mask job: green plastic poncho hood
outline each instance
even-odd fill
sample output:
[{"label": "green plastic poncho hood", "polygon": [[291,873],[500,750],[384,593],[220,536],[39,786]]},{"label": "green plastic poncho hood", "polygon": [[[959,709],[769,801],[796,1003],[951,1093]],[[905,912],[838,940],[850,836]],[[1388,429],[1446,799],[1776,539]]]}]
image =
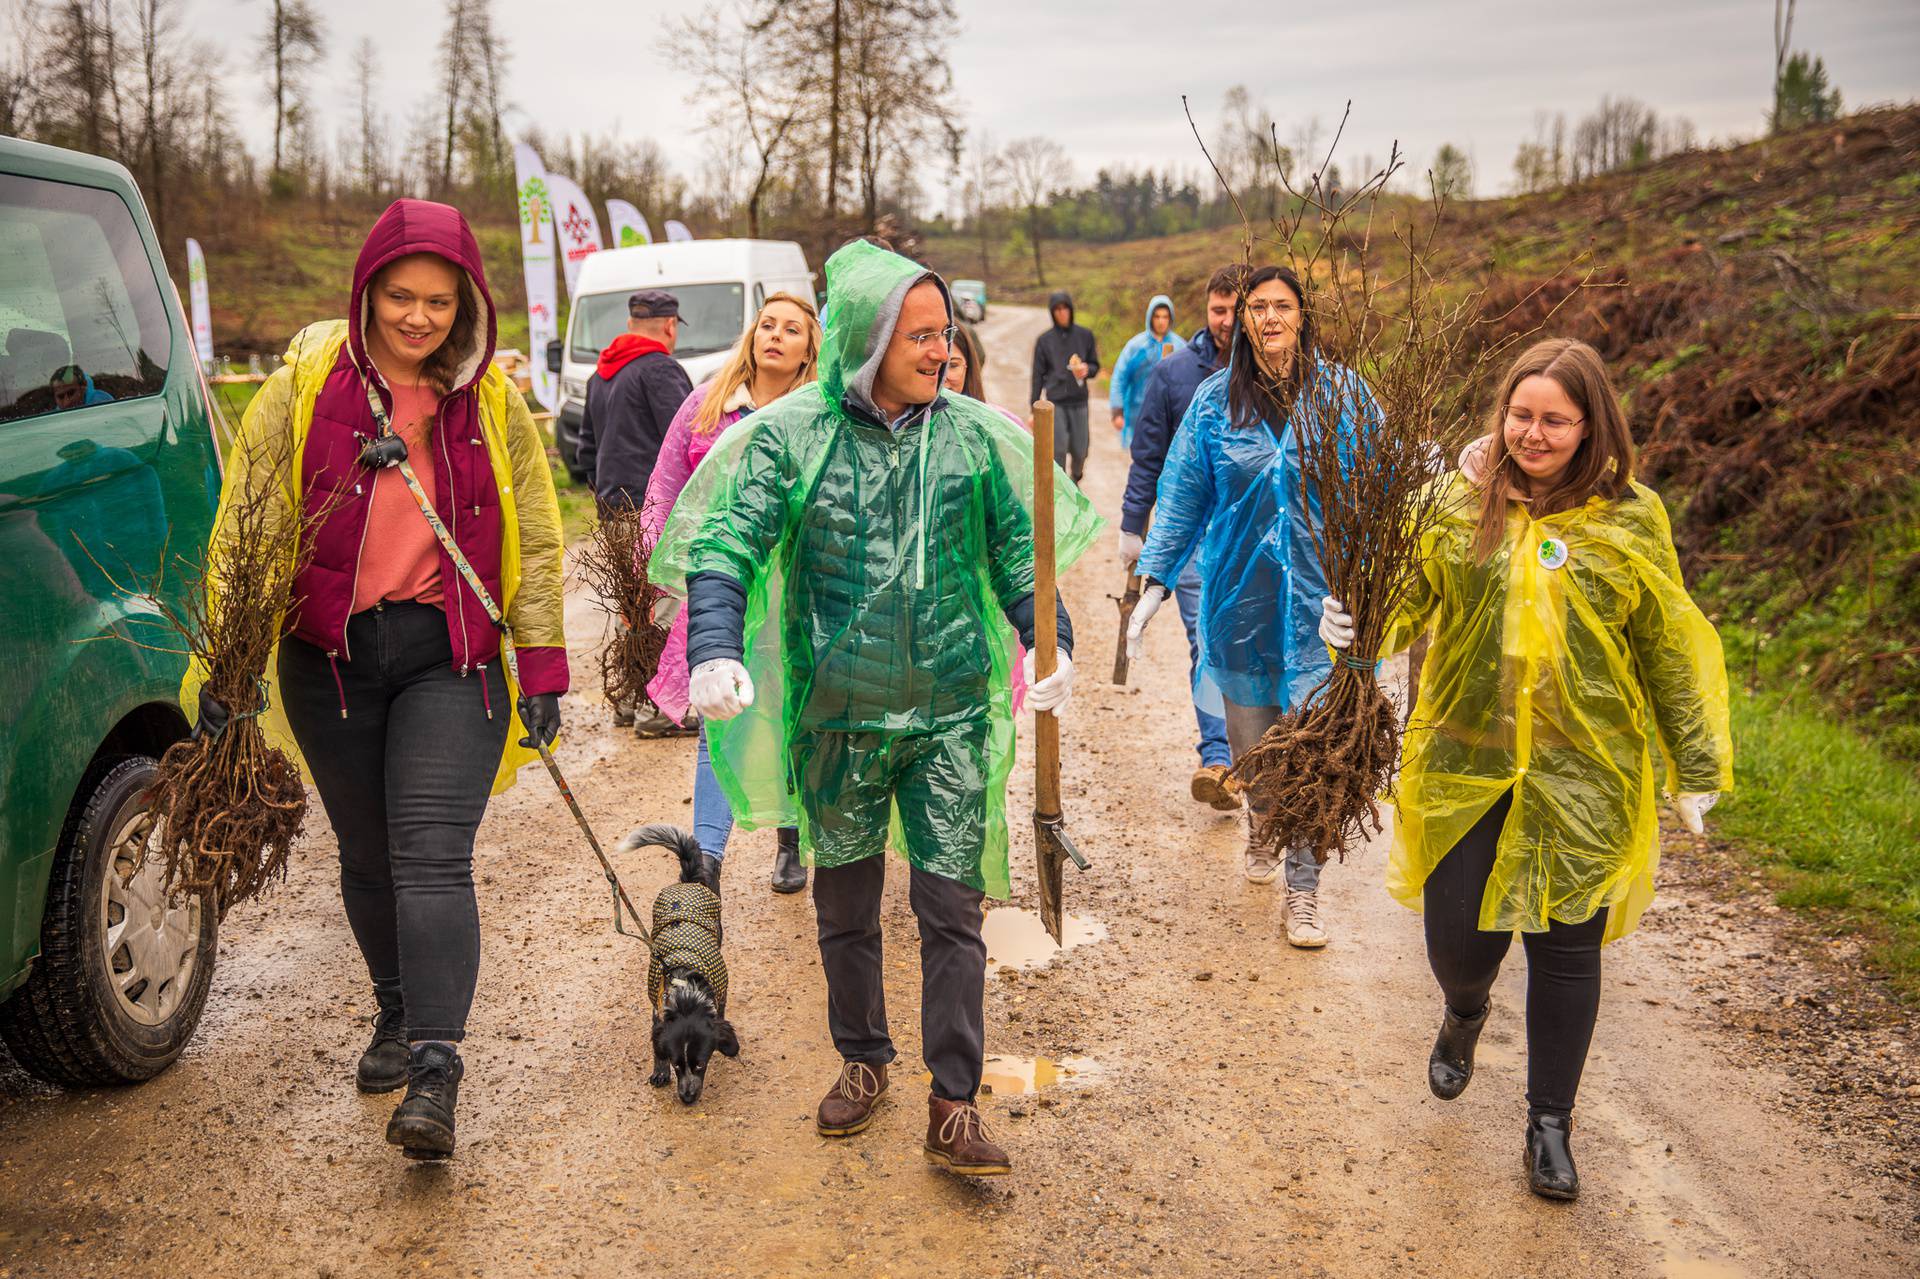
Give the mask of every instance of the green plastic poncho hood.
[{"label": "green plastic poncho hood", "polygon": [[925,280],[938,286],[951,324],[953,309],[950,293],[941,277],[908,259],[864,241],[854,241],[834,253],[825,264],[827,295],[818,383],[831,404],[842,405],[850,394],[856,405],[880,417],[872,401],[872,389],[882,357],[892,338],[907,291]]},{"label": "green plastic poncho hood", "polygon": [[[947,393],[893,429],[874,413],[867,394],[909,288],[932,275],[899,256],[859,242],[830,259],[821,378],[750,415],[719,438],[683,489],[649,563],[653,582],[683,598],[689,575],[716,572],[739,582],[747,594],[743,644],[757,699],[739,718],[707,725],[713,768],[743,828],[800,824],[803,857],[821,867],[858,859],[810,824],[800,791],[814,798],[843,787],[846,778],[808,778],[826,752],[809,748],[836,734],[870,759],[898,744],[910,752],[940,740],[960,763],[944,777],[942,801],[916,808],[915,819],[939,837],[903,846],[898,805],[887,814],[895,845],[914,865],[1003,898],[1009,893],[1005,785],[1014,755],[1010,674],[1015,638],[1004,612],[1033,591],[1033,441],[1026,431],[980,401]],[[1060,468],[1053,467],[1056,561],[1063,572],[1091,544],[1103,523]]]}]

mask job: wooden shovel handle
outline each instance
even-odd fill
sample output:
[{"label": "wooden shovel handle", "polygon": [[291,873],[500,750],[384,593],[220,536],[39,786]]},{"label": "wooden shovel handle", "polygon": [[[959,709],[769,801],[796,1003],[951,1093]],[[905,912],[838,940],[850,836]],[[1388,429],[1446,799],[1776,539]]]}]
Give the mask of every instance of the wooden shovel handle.
[{"label": "wooden shovel handle", "polygon": [[[1054,406],[1044,395],[1034,405],[1034,479],[1033,514],[1034,576],[1034,666],[1036,681],[1052,675],[1056,671],[1058,641],[1053,458]],[[1058,719],[1051,713],[1036,714],[1036,814],[1056,818],[1060,813],[1060,743]]]}]

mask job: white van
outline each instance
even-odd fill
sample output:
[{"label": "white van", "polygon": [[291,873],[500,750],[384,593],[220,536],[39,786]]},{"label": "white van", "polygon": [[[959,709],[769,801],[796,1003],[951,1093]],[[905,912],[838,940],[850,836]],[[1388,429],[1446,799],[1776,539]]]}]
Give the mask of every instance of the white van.
[{"label": "white van", "polygon": [[814,300],[813,276],[798,244],[788,241],[714,239],[644,245],[594,252],[581,264],[565,339],[549,344],[548,366],[559,374],[562,400],[556,419],[556,439],[562,458],[577,481],[585,478],[575,462],[587,385],[603,348],[628,327],[627,300],[636,291],[649,288],[670,291],[679,302],[681,322],[675,354],[696,386],[713,374],[770,293],[783,291]]}]

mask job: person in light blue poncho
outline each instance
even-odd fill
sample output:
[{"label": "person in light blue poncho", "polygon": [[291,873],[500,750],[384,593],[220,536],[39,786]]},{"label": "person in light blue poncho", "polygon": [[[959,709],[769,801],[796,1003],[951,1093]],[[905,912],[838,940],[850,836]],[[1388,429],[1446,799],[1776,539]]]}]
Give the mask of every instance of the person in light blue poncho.
[{"label": "person in light blue poncho", "polygon": [[1114,428],[1120,431],[1123,445],[1130,449],[1134,427],[1140,412],[1148,380],[1155,366],[1163,359],[1180,349],[1184,342],[1174,327],[1175,313],[1171,299],[1166,294],[1157,294],[1149,302],[1146,315],[1146,327],[1127,342],[1114,365],[1109,390],[1109,400]]},{"label": "person in light blue poncho", "polygon": [[[1137,566],[1146,586],[1129,628],[1129,650],[1137,653],[1145,627],[1192,556],[1199,554],[1201,654],[1194,678],[1197,704],[1224,716],[1230,748],[1236,761],[1284,714],[1310,695],[1330,671],[1329,653],[1317,634],[1326,578],[1313,539],[1319,498],[1302,490],[1299,435],[1328,428],[1350,437],[1360,416],[1378,411],[1356,373],[1320,356],[1299,280],[1285,267],[1267,266],[1250,273],[1243,288],[1226,367],[1202,382],[1180,425],[1157,489],[1156,515]],[[1296,848],[1285,859],[1288,941],[1305,949],[1326,945],[1316,897],[1320,868],[1310,849]],[[1272,854],[1249,840],[1246,874],[1255,883],[1271,883],[1282,869]],[[1250,801],[1250,828],[1264,817],[1261,804]]]}]

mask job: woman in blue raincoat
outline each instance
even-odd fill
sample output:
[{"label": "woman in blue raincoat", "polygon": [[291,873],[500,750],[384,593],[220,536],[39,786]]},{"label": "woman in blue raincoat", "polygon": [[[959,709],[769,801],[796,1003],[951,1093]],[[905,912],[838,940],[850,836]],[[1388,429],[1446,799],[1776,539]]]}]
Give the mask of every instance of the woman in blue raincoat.
[{"label": "woman in blue raincoat", "polygon": [[1109,398],[1114,429],[1121,431],[1122,445],[1130,449],[1134,424],[1138,417],[1150,375],[1160,360],[1180,349],[1185,343],[1173,326],[1175,314],[1171,299],[1166,294],[1156,294],[1147,306],[1146,327],[1127,342],[1114,365],[1109,390]]},{"label": "woman in blue raincoat", "polygon": [[[1332,429],[1351,434],[1357,414],[1373,411],[1371,396],[1355,372],[1321,357],[1300,283],[1291,270],[1270,264],[1248,275],[1229,345],[1228,366],[1202,382],[1183,418],[1158,485],[1155,519],[1137,565],[1145,585],[1128,633],[1129,652],[1137,654],[1145,627],[1192,555],[1200,555],[1200,659],[1194,675],[1196,704],[1225,718],[1231,753],[1237,761],[1286,712],[1314,690],[1331,669],[1326,648],[1317,635],[1325,575],[1312,538],[1318,499],[1304,508],[1299,441],[1301,431]],[[1318,948],[1327,944],[1316,901],[1320,867],[1310,849],[1296,848],[1285,857],[1287,940],[1297,948]],[[1265,812],[1256,800],[1251,806],[1246,878],[1270,884],[1282,870],[1277,858],[1250,838]]]}]

